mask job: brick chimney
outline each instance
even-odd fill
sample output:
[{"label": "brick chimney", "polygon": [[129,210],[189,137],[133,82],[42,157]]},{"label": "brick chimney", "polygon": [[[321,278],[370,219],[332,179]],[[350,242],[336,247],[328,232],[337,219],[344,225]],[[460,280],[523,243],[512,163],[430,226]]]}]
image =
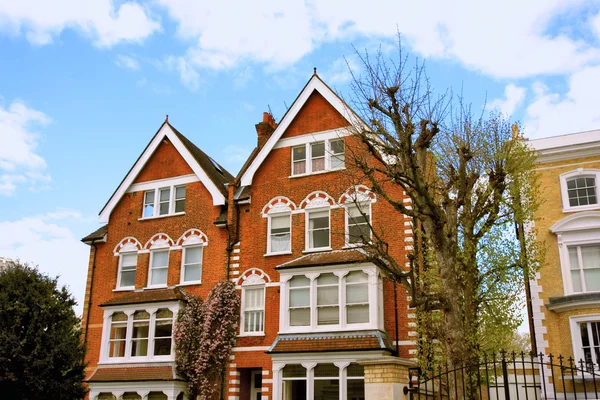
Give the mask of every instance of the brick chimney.
[{"label": "brick chimney", "polygon": [[263,114],[263,121],[255,125],[258,137],[258,147],[262,147],[266,142],[273,132],[277,126],[277,125],[271,113],[265,112]]}]

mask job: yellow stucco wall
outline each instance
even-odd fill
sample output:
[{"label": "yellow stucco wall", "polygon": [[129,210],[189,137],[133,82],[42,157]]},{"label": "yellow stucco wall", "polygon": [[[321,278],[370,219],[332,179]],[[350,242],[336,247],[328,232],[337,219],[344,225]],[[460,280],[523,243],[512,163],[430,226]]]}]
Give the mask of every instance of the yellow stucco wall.
[{"label": "yellow stucco wall", "polygon": [[[555,223],[573,213],[566,213],[562,211],[561,191],[559,178],[561,174],[582,168],[600,169],[600,157],[596,156],[587,158],[573,159],[550,163],[538,164],[538,170],[540,174],[541,192],[542,201],[538,212],[538,220],[535,225],[538,240],[544,241],[546,246],[546,264],[541,268],[538,283],[543,288],[540,297],[544,304],[548,303],[550,297],[559,297],[564,296],[563,276],[562,276],[556,235],[550,232],[550,227]],[[545,316],[543,324],[547,328],[547,333],[544,338],[548,341],[548,348],[545,353],[561,354],[565,356],[572,356],[573,352],[569,316],[600,314],[600,307],[578,309],[558,312],[549,310],[544,306],[542,310]],[[600,211],[600,205],[597,210]]]}]

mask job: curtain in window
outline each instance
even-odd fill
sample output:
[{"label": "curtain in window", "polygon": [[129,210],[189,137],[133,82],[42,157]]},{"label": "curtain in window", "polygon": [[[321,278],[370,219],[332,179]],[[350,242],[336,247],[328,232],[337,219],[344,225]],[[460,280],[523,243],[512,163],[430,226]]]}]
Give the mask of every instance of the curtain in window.
[{"label": "curtain in window", "polygon": [[264,288],[260,288],[244,289],[244,305],[245,309],[244,318],[244,332],[262,332],[264,329]]},{"label": "curtain in window", "polygon": [[291,248],[290,243],[291,239],[290,230],[290,215],[285,215],[283,216],[271,217],[271,230],[270,234],[271,244],[270,252],[279,252],[290,251]]}]

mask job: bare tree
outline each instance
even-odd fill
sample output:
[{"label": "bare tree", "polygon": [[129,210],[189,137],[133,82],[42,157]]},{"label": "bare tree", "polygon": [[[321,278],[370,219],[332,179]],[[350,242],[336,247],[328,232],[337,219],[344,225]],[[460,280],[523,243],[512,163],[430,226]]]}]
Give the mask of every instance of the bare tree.
[{"label": "bare tree", "polygon": [[[362,150],[348,150],[347,162],[360,171],[373,192],[393,206],[394,210],[413,219],[414,250],[409,268],[387,252],[389,239],[379,235],[374,228],[370,244],[365,246],[371,260],[387,272],[389,277],[403,284],[412,295],[412,306],[417,308],[427,343],[440,342],[451,364],[467,362],[477,355],[484,330],[502,313],[502,324],[514,329],[520,311],[514,304],[519,301],[523,281],[522,268],[526,258],[531,266],[540,255],[531,239],[528,243],[528,254],[523,254],[514,233],[515,222],[532,221],[537,189],[534,155],[513,125],[498,113],[475,115],[461,97],[448,92],[437,95],[433,93],[422,64],[410,65],[399,44],[399,54],[391,61],[380,51],[374,56],[359,53],[363,66],[361,75],[353,74],[352,95],[350,101],[362,120],[354,122],[353,134],[360,139]],[[406,192],[412,201],[408,205],[398,193]]]}]

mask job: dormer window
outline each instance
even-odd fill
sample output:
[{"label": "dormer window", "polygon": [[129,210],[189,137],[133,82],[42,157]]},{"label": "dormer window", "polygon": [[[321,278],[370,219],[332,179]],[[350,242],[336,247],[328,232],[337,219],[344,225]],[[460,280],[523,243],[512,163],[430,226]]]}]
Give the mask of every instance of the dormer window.
[{"label": "dormer window", "polygon": [[587,169],[579,168],[579,169],[565,173],[560,176],[560,185],[563,208],[563,212],[569,212],[591,210],[600,208],[600,203],[598,197],[598,183],[600,180],[600,170],[594,169]]},{"label": "dormer window", "polygon": [[181,185],[177,186],[169,186],[145,191],[143,198],[143,214],[142,218],[148,218],[161,217],[171,215],[176,215],[184,213],[185,209],[186,187],[185,185]]}]

